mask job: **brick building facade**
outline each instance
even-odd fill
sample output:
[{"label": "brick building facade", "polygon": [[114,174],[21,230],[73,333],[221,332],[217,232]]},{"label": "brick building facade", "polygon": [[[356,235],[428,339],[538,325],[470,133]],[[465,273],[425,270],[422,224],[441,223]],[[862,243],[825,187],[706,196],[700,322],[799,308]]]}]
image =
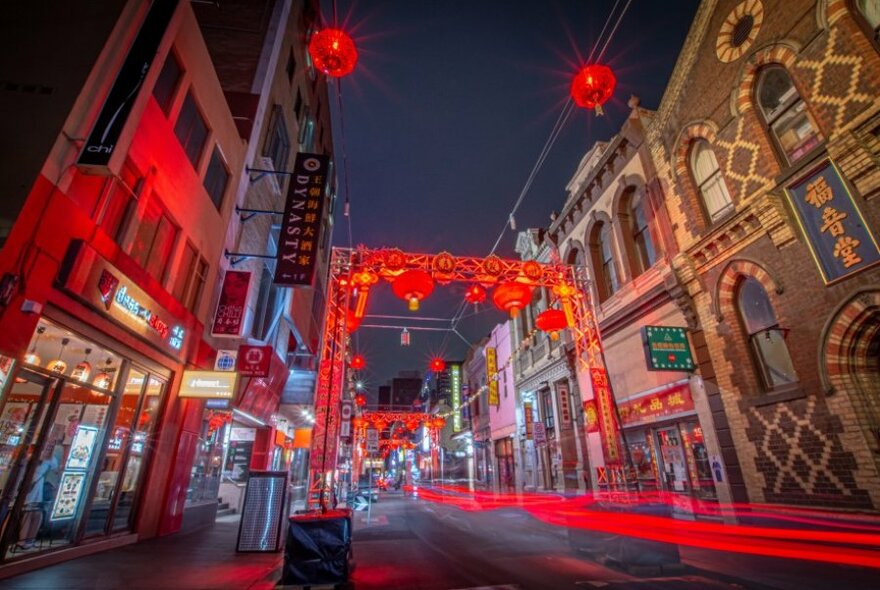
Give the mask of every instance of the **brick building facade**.
[{"label": "brick building facade", "polygon": [[[880,505],[880,369],[880,276],[876,240],[880,224],[880,75],[880,53],[858,4],[845,1],[705,0],[701,5],[647,138],[680,251],[671,262],[683,288],[676,299],[688,320],[734,500],[873,509]],[[834,221],[847,216],[861,239],[852,241]],[[814,228],[805,213],[812,206],[824,216]],[[828,181],[836,186],[818,201],[814,191]]]}]

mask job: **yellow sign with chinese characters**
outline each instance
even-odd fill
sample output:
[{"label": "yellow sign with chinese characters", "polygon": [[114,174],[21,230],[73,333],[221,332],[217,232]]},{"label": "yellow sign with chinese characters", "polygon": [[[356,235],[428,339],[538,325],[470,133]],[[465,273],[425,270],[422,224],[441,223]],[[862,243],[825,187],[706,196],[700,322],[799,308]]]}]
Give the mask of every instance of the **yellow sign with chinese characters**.
[{"label": "yellow sign with chinese characters", "polygon": [[487,347],[485,352],[486,356],[486,362],[488,386],[488,404],[494,406],[500,406],[500,400],[498,384],[497,362],[496,349],[492,347]]}]

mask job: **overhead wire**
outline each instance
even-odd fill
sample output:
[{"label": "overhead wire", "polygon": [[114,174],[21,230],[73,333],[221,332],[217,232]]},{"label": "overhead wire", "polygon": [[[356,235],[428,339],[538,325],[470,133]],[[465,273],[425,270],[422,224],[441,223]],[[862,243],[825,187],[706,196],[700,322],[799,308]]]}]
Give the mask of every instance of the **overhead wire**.
[{"label": "overhead wire", "polygon": [[[561,133],[574,109],[573,102],[569,96],[558,117],[522,189],[509,214],[505,217],[505,221],[500,233],[491,250],[490,255],[495,253],[508,229],[515,229],[514,221],[515,215],[541,169],[557,139]],[[616,0],[611,9],[599,34],[594,42],[586,62],[590,63],[609,25],[612,21],[619,5],[621,0]],[[632,0],[627,0],[614,25],[606,38],[598,57],[596,61],[600,62]],[[464,314],[464,307],[462,304],[451,320],[452,330],[457,333],[456,329]],[[445,346],[446,340],[445,336],[443,344]]]}]

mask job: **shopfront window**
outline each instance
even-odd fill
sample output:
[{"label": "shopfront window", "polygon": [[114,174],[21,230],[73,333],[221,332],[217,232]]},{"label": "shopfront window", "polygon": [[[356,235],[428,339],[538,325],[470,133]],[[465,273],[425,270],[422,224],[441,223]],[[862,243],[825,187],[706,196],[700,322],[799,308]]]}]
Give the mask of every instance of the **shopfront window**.
[{"label": "shopfront window", "polygon": [[186,505],[193,505],[205,502],[216,502],[219,494],[223,465],[224,442],[231,420],[231,412],[224,410],[216,410],[205,410],[191,474],[186,500]]},{"label": "shopfront window", "polygon": [[681,425],[681,430],[692,488],[697,496],[708,499],[714,499],[716,496],[714,482],[708,454],[703,435],[702,427],[697,422],[689,422]]},{"label": "shopfront window", "polygon": [[638,480],[640,489],[647,491],[651,491],[661,489],[657,477],[653,447],[651,443],[650,437],[646,437],[646,431],[644,431],[629,432],[625,435],[629,448],[630,455]]},{"label": "shopfront window", "polygon": [[20,372],[4,396],[0,420],[3,424],[18,423],[19,435],[5,438],[8,461],[4,461],[4,477],[3,504],[10,512],[10,521],[18,525],[6,528],[4,536],[5,557],[15,557],[37,551],[64,546],[75,541],[81,520],[86,511],[86,500],[97,462],[99,443],[105,433],[107,413],[113,396],[78,382]]},{"label": "shopfront window", "polygon": [[149,435],[156,424],[165,382],[131,367],[131,361],[44,318],[40,320],[24,359],[19,363],[0,358],[0,509],[14,525],[5,527],[2,538],[3,558],[15,558],[76,543],[84,537],[127,528],[143,468]]}]

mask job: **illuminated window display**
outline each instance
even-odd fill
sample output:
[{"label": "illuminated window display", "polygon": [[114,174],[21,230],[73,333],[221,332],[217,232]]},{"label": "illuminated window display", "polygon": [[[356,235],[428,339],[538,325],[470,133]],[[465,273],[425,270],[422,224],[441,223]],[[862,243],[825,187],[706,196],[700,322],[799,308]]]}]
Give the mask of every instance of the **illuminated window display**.
[{"label": "illuminated window display", "polygon": [[166,381],[137,367],[128,359],[44,318],[39,321],[23,361],[0,356],[0,507],[21,525],[4,529],[2,540],[2,558],[8,559],[78,543],[82,540],[130,529],[151,439],[166,390]]}]

